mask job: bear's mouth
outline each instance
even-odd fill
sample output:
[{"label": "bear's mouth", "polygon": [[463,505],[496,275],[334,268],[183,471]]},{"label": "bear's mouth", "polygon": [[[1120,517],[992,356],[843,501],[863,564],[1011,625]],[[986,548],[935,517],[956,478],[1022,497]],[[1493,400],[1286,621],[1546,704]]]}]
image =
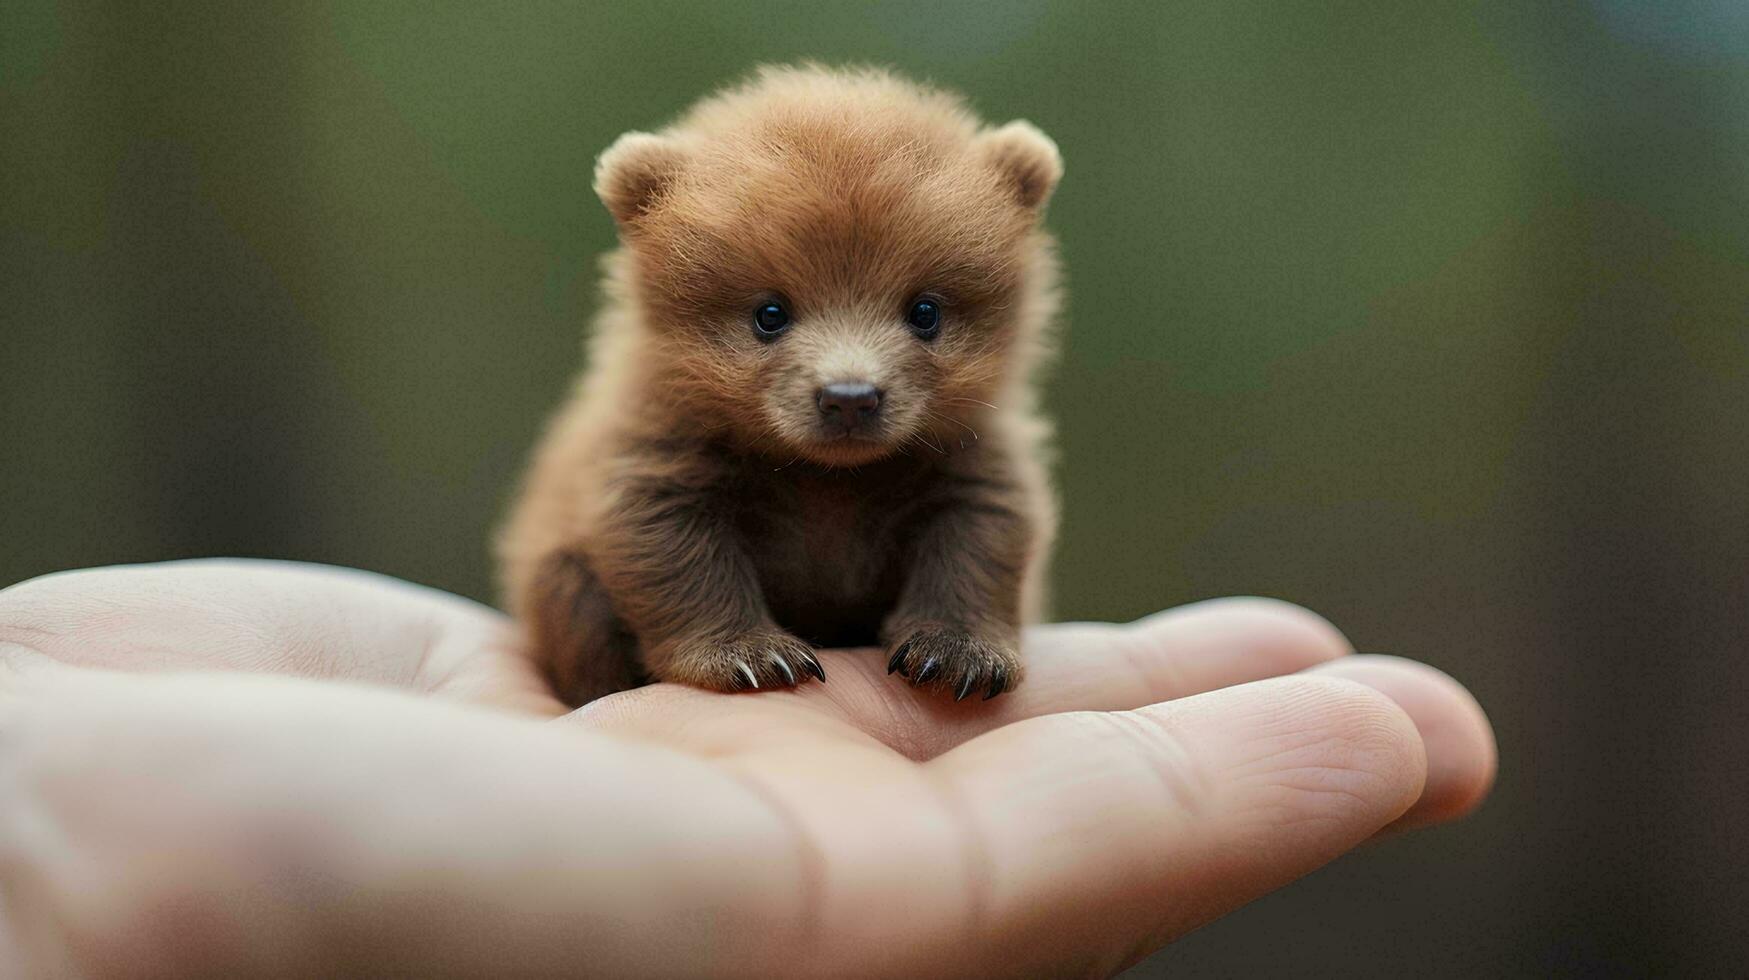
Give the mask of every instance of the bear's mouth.
[{"label": "bear's mouth", "polygon": [[849,431],[819,431],[801,447],[802,453],[817,463],[830,466],[854,466],[872,462],[893,454],[897,447],[885,432]]},{"label": "bear's mouth", "polygon": [[820,417],[811,427],[810,440],[819,444],[876,447],[894,442],[895,427],[890,419],[880,416],[850,421],[835,417]]},{"label": "bear's mouth", "polygon": [[837,430],[824,432],[817,436],[815,441],[822,443],[851,443],[882,444],[888,442],[884,433],[860,430]]}]

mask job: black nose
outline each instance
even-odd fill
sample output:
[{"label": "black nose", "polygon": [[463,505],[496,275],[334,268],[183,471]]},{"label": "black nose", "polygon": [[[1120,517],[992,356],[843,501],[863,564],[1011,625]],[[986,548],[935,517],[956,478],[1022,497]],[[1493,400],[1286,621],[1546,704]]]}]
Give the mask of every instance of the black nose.
[{"label": "black nose", "polygon": [[818,409],[829,424],[841,426],[848,430],[871,420],[878,412],[882,399],[882,392],[872,385],[864,383],[835,383],[822,387],[817,394]]}]

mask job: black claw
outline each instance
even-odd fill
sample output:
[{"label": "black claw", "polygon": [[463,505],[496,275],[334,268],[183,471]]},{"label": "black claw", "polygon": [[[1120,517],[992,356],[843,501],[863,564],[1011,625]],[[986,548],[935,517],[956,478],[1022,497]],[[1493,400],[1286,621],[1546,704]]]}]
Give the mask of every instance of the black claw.
[{"label": "black claw", "polygon": [[797,678],[791,667],[780,657],[774,657],[773,662],[779,671],[783,676],[786,685],[793,686],[797,683]]},{"label": "black claw", "polygon": [[910,647],[911,643],[907,640],[899,645],[889,661],[886,672],[890,675],[899,669],[903,663]]},{"label": "black claw", "polygon": [[983,700],[989,700],[1000,694],[1005,690],[1007,682],[1007,674],[1005,669],[999,666],[993,669],[993,679]]},{"label": "black claw", "polygon": [[974,675],[968,673],[963,679],[956,692],[955,697],[956,702],[963,700],[970,692],[973,686],[974,680]]},{"label": "black claw", "polygon": [[921,684],[926,682],[935,676],[939,672],[940,664],[937,658],[931,657],[921,667],[913,679],[914,683]]},{"label": "black claw", "polygon": [[820,681],[824,684],[826,676],[822,666],[814,656],[809,655],[804,658],[804,667]]}]

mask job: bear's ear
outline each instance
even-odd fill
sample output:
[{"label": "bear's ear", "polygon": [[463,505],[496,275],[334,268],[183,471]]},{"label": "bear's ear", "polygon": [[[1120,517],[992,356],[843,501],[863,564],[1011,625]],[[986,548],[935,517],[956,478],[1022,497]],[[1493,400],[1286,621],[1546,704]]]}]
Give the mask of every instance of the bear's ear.
[{"label": "bear's ear", "polygon": [[623,226],[632,224],[647,211],[656,198],[678,175],[685,163],[685,152],[674,138],[640,132],[627,132],[619,137],[597,160],[594,178],[594,189],[616,221]]},{"label": "bear's ear", "polygon": [[1056,143],[1030,123],[1017,120],[979,134],[975,141],[976,152],[1002,175],[1023,207],[1034,210],[1041,209],[1049,198],[1063,172],[1062,162]]}]

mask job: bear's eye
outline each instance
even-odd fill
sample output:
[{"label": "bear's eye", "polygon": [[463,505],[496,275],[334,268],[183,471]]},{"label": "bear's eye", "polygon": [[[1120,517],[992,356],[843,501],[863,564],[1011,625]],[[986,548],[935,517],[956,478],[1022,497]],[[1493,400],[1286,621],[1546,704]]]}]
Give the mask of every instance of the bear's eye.
[{"label": "bear's eye", "polygon": [[932,339],[940,332],[941,308],[937,301],[927,298],[918,298],[912,302],[906,316],[907,322],[916,335],[925,340]]},{"label": "bear's eye", "polygon": [[771,301],[759,305],[753,312],[753,324],[757,335],[763,340],[771,340],[782,334],[788,327],[790,320],[788,312],[781,303]]}]

